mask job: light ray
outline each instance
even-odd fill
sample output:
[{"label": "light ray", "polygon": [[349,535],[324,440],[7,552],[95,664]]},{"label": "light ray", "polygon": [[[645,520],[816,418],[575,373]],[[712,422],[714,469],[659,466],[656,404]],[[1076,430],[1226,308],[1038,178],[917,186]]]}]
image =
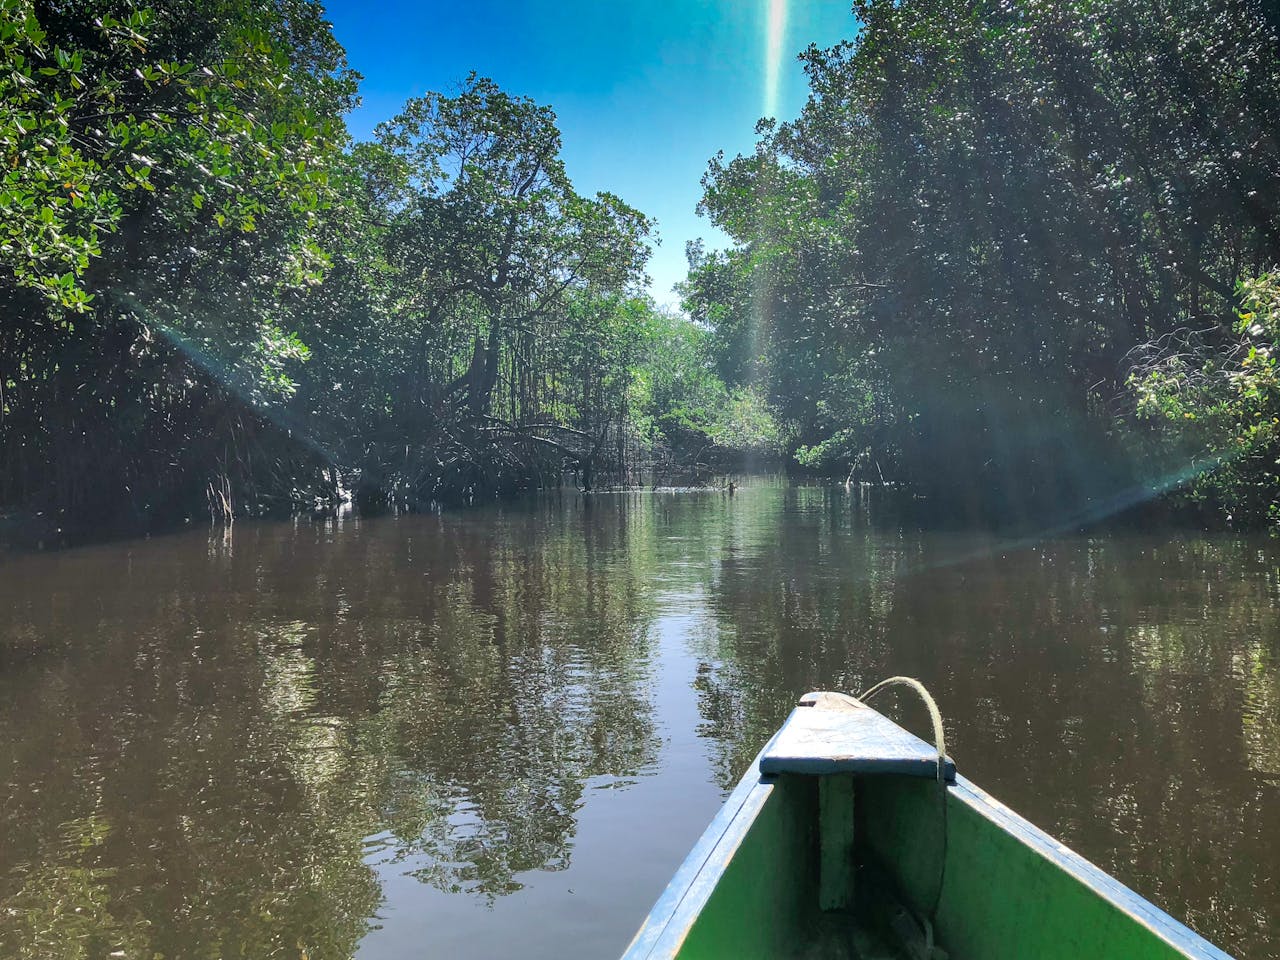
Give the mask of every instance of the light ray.
[{"label": "light ray", "polygon": [[776,117],[778,113],[781,77],[781,63],[786,30],[787,8],[787,0],[764,0],[766,8],[765,55],[763,116]]}]

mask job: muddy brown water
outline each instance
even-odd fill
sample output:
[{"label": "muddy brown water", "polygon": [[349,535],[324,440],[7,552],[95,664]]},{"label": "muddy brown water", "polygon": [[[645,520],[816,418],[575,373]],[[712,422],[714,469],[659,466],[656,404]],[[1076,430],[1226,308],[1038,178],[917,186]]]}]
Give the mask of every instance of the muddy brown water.
[{"label": "muddy brown water", "polygon": [[[805,690],[855,691],[888,674],[918,675],[938,696],[960,772],[1238,957],[1280,957],[1280,543],[1232,536],[1110,533],[1011,543],[977,533],[917,531],[857,490],[758,483],[737,491],[543,496],[523,503],[444,515],[290,524],[249,524],[0,560],[0,956],[27,958],[616,958],[737,777]],[[880,706],[921,730],[915,706],[887,699]]]}]

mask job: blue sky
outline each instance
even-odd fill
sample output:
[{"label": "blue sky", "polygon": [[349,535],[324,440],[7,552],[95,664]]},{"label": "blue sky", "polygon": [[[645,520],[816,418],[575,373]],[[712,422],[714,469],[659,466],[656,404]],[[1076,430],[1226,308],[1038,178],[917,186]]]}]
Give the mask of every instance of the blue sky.
[{"label": "blue sky", "polygon": [[354,137],[366,137],[377,122],[393,116],[406,98],[448,88],[474,70],[497,81],[507,92],[528,96],[555,109],[563,137],[567,169],[580,193],[610,190],[657,220],[662,241],[649,265],[653,295],[661,302],[675,302],[669,287],[685,275],[684,242],[701,236],[716,247],[725,239],[694,212],[708,158],[722,148],[729,156],[752,149],[755,120],[769,112],[787,120],[797,115],[807,96],[804,75],[794,57],[811,41],[825,47],[852,36],[855,24],[846,0],[428,0],[329,0],[327,7],[337,38],[347,48],[351,66],[363,75],[361,106],[348,121]]}]

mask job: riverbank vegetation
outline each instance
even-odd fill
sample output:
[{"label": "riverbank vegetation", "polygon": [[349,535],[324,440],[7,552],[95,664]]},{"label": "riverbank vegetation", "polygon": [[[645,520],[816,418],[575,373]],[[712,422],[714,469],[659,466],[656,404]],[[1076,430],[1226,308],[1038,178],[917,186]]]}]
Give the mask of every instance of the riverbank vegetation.
[{"label": "riverbank vegetation", "polygon": [[473,75],[450,91],[413,99],[366,143],[351,142],[342,119],[355,102],[357,82],[317,3],[222,0],[92,5],[3,0],[0,88],[0,309],[0,505],[66,528],[244,512],[335,503],[349,486],[364,504],[424,505],[471,500],[558,479],[569,466],[587,488],[600,476],[623,477],[642,457],[679,469],[727,443],[739,449],[770,444],[768,415],[758,436],[744,436],[728,391],[712,371],[703,333],[682,317],[659,310],[642,291],[653,222],[617,196],[579,194],[564,168],[554,112]]},{"label": "riverbank vegetation", "polygon": [[728,383],[755,382],[794,431],[797,459],[825,472],[904,481],[924,493],[943,515],[1039,524],[1085,522],[1170,492],[1210,514],[1258,524],[1280,520],[1274,351],[1277,331],[1275,266],[1280,259],[1280,43],[1261,5],[1233,0],[975,3],[860,0],[854,7],[862,28],[856,42],[803,53],[812,95],[798,120],[760,122],[754,154],[713,160],[705,179],[704,210],[735,242],[724,252],[693,251],[685,302],[691,315],[716,329],[719,369]]},{"label": "riverbank vegetation", "polygon": [[353,142],[343,125],[359,84],[318,5],[304,0],[68,4],[0,0],[0,512],[65,529],[330,505],[350,494],[365,505],[429,506],[494,496],[574,476],[582,486],[677,477],[700,465],[763,453],[822,474],[909,485],[942,517],[1036,525],[1079,524],[1161,497],[1240,524],[1280,523],[1280,390],[1275,369],[1280,249],[1280,43],[1264,8],[1246,0],[961,2],[858,0],[849,43],[802,54],[812,96],[795,121],[761,120],[754,153],[711,161],[702,208],[733,240],[727,251],[691,245],[683,315],[658,308],[643,291],[654,222],[619,196],[579,193],[564,166],[554,111],[477,76],[408,102],[366,142]]}]

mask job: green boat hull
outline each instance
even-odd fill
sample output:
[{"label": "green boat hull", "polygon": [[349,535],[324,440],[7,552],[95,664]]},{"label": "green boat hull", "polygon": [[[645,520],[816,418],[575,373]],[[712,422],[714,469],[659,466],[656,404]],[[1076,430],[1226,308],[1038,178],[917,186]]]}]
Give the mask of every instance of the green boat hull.
[{"label": "green boat hull", "polygon": [[[953,960],[1171,960],[1178,957],[1229,960],[1226,954],[960,777],[950,776],[945,784],[923,775],[917,760],[931,748],[895,727],[911,750],[914,766],[859,755],[861,735],[843,730],[834,739],[830,772],[817,772],[811,735],[807,757],[776,757],[787,727],[767,746],[673,879],[624,956],[624,960],[748,958],[949,958]],[[860,704],[856,720],[889,721]],[[796,711],[788,724],[814,716],[812,705]]]}]

